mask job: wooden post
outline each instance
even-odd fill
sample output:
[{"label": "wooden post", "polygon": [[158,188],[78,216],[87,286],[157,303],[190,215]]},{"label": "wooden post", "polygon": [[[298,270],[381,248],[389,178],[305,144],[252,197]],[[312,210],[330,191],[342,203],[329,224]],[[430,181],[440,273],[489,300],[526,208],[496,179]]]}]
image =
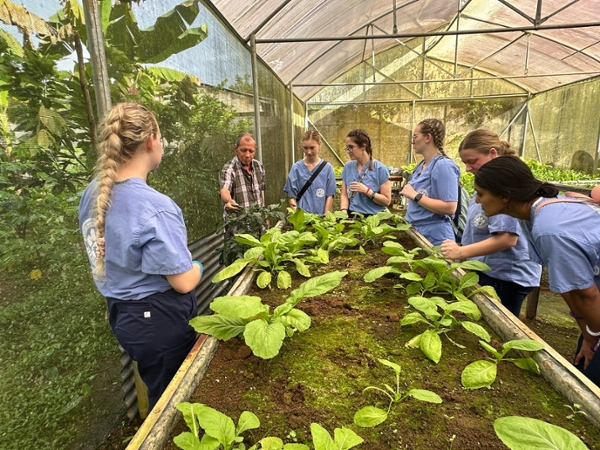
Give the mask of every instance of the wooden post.
[{"label": "wooden post", "polygon": [[529,293],[526,299],[526,318],[529,320],[535,319],[537,311],[538,303],[539,301],[540,287],[536,287]]}]

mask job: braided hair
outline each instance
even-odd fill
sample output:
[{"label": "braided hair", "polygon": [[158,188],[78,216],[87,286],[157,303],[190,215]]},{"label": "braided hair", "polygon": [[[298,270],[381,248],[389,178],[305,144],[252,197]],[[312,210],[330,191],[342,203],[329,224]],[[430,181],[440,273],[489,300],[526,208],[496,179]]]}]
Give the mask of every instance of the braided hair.
[{"label": "braided hair", "polygon": [[370,158],[370,162],[369,165],[368,170],[372,170],[373,162],[372,151],[372,147],[370,138],[368,134],[365,130],[361,129],[357,129],[350,131],[347,135],[347,137],[352,139],[352,141],[360,147],[365,146],[366,151]]},{"label": "braided hair", "polygon": [[422,120],[419,124],[420,126],[420,132],[425,135],[428,134],[432,135],[434,145],[439,151],[442,155],[446,156],[444,149],[444,142],[446,131],[445,127],[442,121],[434,118],[430,118]]},{"label": "braided hair", "polygon": [[158,135],[158,125],[154,114],[143,106],[135,103],[122,103],[114,106],[105,116],[100,127],[97,147],[98,157],[96,167],[96,175],[97,183],[96,190],[95,209],[91,212],[95,218],[95,225],[97,229],[97,240],[102,250],[97,253],[98,259],[93,273],[102,279],[105,273],[104,258],[104,240],[107,211],[110,205],[110,200],[118,169],[130,160],[136,153],[140,145],[152,136]]},{"label": "braided hair", "polygon": [[459,146],[459,152],[465,149],[469,149],[484,155],[488,155],[493,147],[499,156],[516,155],[516,152],[507,141],[501,140],[497,134],[492,131],[483,129],[478,129],[467,134]]}]

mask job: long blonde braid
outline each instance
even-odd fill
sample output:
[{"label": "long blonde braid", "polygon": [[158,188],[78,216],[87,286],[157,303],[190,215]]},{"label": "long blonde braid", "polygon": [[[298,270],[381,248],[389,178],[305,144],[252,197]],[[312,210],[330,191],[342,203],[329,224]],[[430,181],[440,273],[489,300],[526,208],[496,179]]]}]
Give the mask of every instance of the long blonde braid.
[{"label": "long blonde braid", "polygon": [[446,131],[443,122],[438,119],[433,118],[425,119],[418,124],[421,125],[420,132],[423,134],[431,134],[433,138],[433,142],[435,146],[439,151],[442,155],[446,156],[444,149],[444,143]]},{"label": "long blonde braid", "polygon": [[94,273],[98,278],[103,278],[105,274],[104,255],[104,247],[105,229],[107,212],[110,205],[110,200],[118,169],[130,160],[137,151],[140,145],[153,135],[158,134],[158,126],[155,115],[143,106],[135,103],[122,103],[114,106],[105,116],[100,127],[97,149],[99,155],[96,166],[96,176],[97,180],[95,207],[93,214],[97,231],[97,245],[99,250],[97,254],[97,263],[94,269]]}]

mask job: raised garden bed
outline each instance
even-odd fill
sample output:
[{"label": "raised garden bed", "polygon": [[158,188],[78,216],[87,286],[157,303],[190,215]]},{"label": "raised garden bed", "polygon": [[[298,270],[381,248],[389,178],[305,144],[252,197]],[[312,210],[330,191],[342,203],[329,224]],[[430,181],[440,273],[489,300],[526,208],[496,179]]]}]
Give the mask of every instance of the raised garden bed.
[{"label": "raised garden bed", "polygon": [[[524,371],[509,363],[500,363],[497,380],[489,389],[467,390],[461,386],[461,372],[470,362],[490,356],[479,344],[476,336],[460,328],[451,332],[451,339],[466,347],[460,349],[443,336],[443,355],[437,365],[426,358],[420,350],[404,346],[415,335],[425,330],[425,326],[400,327],[399,321],[406,313],[416,311],[408,306],[404,291],[393,288],[399,278],[384,277],[370,284],[363,281],[364,273],[373,268],[383,266],[388,256],[372,245],[365,254],[350,250],[331,258],[330,264],[313,269],[313,275],[343,269],[349,272],[338,287],[326,294],[302,301],[298,307],[312,317],[312,326],[306,331],[286,340],[278,356],[270,360],[258,359],[239,338],[221,343],[203,379],[188,401],[206,404],[237,420],[243,410],[253,411],[261,421],[261,427],[245,434],[249,445],[266,436],[277,436],[288,442],[310,442],[310,424],[316,422],[333,434],[334,428],[349,427],[365,440],[359,448],[378,449],[506,449],[494,433],[493,422],[500,417],[514,415],[532,417],[566,428],[581,438],[591,450],[599,448],[600,432],[580,414],[572,414],[573,400],[565,400],[540,376]],[[387,408],[385,398],[371,391],[362,392],[368,386],[396,385],[394,372],[379,362],[382,357],[401,366],[400,390],[404,392],[414,388],[432,390],[442,398],[442,404],[423,403],[411,397],[393,406],[387,421],[374,428],[362,428],[353,424],[353,415],[362,407],[372,405]],[[247,295],[256,295],[273,307],[282,303],[291,290],[260,290],[252,283],[245,281],[251,288]],[[597,389],[584,381],[572,380],[569,366],[564,366],[553,383],[575,384],[582,396],[597,396]],[[508,318],[500,338],[482,322],[493,337],[491,343],[498,350],[504,341],[530,333],[526,328],[524,332]],[[188,428],[180,419],[163,449],[176,449],[171,439]],[[484,311],[489,323],[507,319],[500,317],[506,312],[500,307],[498,311]],[[552,364],[544,351],[537,359],[544,371]],[[398,238],[409,249],[415,242],[405,233]],[[306,279],[294,274],[293,288]],[[201,370],[195,369],[195,378],[202,377],[204,366]],[[153,429],[161,426],[159,419]]]}]

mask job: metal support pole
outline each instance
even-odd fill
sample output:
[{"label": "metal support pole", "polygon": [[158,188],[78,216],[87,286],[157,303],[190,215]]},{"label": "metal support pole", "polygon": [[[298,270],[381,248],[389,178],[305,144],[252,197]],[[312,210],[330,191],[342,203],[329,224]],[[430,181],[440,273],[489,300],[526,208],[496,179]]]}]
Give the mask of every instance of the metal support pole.
[{"label": "metal support pole", "polygon": [[[455,78],[457,76],[458,62],[458,55],[459,41],[459,37],[458,33],[455,37],[454,61],[454,74]],[[461,29],[460,28],[461,3],[461,0],[458,0],[457,12],[456,25],[457,30]]]},{"label": "metal support pole", "polygon": [[290,156],[289,164],[286,164],[286,171],[288,174],[290,170],[295,161],[295,147],[294,124],[294,101],[293,88],[292,83],[289,84],[290,98],[290,126],[291,124],[290,133],[291,138],[290,141]]},{"label": "metal support pole", "polygon": [[600,157],[600,120],[599,123],[597,143],[595,158],[594,165],[594,172],[592,173],[596,174],[598,170],[598,166]]},{"label": "metal support pole", "polygon": [[527,137],[527,127],[529,120],[529,100],[527,100],[526,104],[524,125],[520,155],[518,156],[524,157],[525,153],[525,149]]},{"label": "metal support pole", "polygon": [[408,159],[407,163],[410,164],[413,162],[414,157],[413,153],[412,140],[412,134],[415,127],[415,108],[416,104],[414,100],[412,101],[411,118],[411,126],[409,134],[409,144]]},{"label": "metal support pole", "polygon": [[97,104],[98,122],[100,122],[106,113],[111,107],[111,99],[104,44],[100,14],[98,6],[98,0],[83,0],[83,7],[88,39],[87,45],[90,55],[95,95]]},{"label": "metal support pole", "polygon": [[314,123],[309,119],[306,120],[308,120],[308,124],[318,132],[321,137],[322,140],[330,150],[342,166],[346,163],[345,162],[338,154],[328,142],[323,135],[318,129]]},{"label": "metal support pole", "polygon": [[262,163],[262,150],[261,133],[260,110],[259,88],[258,83],[257,51],[256,46],[256,35],[252,34],[250,38],[251,50],[251,65],[253,86],[255,131],[255,140],[257,149],[256,154],[256,159]]},{"label": "metal support pole", "polygon": [[537,138],[534,127],[529,108],[528,107],[528,112],[527,116],[529,120],[529,126],[530,124],[533,139],[536,150],[537,158],[538,158],[538,162],[542,162],[540,151]]},{"label": "metal support pole", "polygon": [[515,122],[522,112],[527,105],[528,104],[527,101],[526,101],[513,118],[500,134],[499,136],[502,137],[506,132],[512,125]]}]

